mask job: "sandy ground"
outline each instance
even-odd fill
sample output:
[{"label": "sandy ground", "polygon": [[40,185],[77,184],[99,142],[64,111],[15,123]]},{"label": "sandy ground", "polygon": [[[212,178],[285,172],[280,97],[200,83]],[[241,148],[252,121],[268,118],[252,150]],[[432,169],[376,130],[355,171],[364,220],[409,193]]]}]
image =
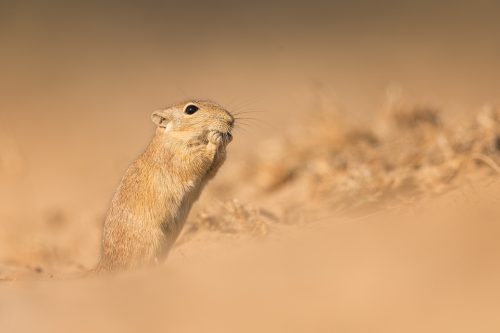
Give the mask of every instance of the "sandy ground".
[{"label": "sandy ground", "polygon": [[[328,110],[302,128],[268,138],[255,151],[248,151],[251,162],[230,160],[196,206],[177,245],[167,262],[156,268],[104,277],[86,276],[85,272],[97,261],[103,204],[89,211],[84,206],[72,211],[67,205],[56,206],[39,216],[21,207],[26,203],[10,197],[13,206],[5,207],[2,223],[0,273],[0,322],[5,332],[105,331],[246,332],[264,331],[275,332],[333,331],[364,332],[478,331],[493,332],[500,328],[497,319],[500,271],[496,264],[500,255],[498,218],[499,180],[496,113],[490,107],[469,120],[468,128],[458,128],[417,108],[401,111],[395,106],[379,125],[353,129],[338,113]],[[416,128],[400,130],[408,120]],[[6,165],[16,165],[16,154]],[[24,183],[22,176],[12,183]],[[85,191],[90,192],[94,185],[88,184]],[[369,132],[379,126],[382,132]]]},{"label": "sandy ground", "polygon": [[473,331],[492,332],[498,330],[499,287],[500,272],[497,263],[500,250],[498,243],[498,180],[475,186],[468,186],[443,198],[413,205],[398,212],[388,212],[354,219],[348,218],[314,222],[305,225],[279,228],[265,239],[242,237],[223,237],[207,233],[177,249],[166,264],[159,268],[104,278],[69,279],[48,279],[43,273],[28,280],[1,283],[0,321],[5,332],[103,331],[112,332],[162,331],[189,332],[252,332],[256,331],[281,332],[328,331],[369,332]]},{"label": "sandy ground", "polygon": [[[302,6],[298,4],[260,8],[168,6],[150,3],[139,8],[125,1],[121,6],[98,7],[83,2],[80,6],[0,3],[1,77],[0,88],[0,332],[385,332],[496,332],[500,329],[499,204],[500,147],[498,9],[491,1],[443,3],[440,7],[428,3],[349,6],[332,1],[337,5]],[[85,276],[98,260],[101,227],[110,199],[125,169],[142,150],[154,132],[149,116],[154,109],[191,97],[212,99],[243,115],[229,148],[228,160],[192,210],[184,233],[167,261],[158,267],[105,277]]]}]

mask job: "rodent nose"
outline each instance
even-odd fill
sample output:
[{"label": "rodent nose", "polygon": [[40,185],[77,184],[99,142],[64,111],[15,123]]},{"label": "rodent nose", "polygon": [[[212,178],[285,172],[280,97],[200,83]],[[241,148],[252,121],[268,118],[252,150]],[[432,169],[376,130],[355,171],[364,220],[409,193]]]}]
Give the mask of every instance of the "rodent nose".
[{"label": "rodent nose", "polygon": [[227,111],[228,119],[227,121],[230,126],[233,126],[235,122],[235,120],[233,116],[228,112]]}]

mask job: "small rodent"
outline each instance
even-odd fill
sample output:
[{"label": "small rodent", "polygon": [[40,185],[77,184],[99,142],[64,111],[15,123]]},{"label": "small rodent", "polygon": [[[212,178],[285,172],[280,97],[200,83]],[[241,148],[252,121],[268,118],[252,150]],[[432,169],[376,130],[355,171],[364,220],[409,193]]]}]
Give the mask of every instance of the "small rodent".
[{"label": "small rodent", "polygon": [[207,182],[214,177],[226,158],[226,145],[232,141],[231,133],[236,119],[225,109],[212,101],[200,100],[186,101],[155,112],[150,117],[157,127],[154,137],[144,152],[127,170],[112,200],[103,228],[101,257],[95,271],[123,270],[160,262],[165,258],[181,231],[192,205],[198,198]]}]

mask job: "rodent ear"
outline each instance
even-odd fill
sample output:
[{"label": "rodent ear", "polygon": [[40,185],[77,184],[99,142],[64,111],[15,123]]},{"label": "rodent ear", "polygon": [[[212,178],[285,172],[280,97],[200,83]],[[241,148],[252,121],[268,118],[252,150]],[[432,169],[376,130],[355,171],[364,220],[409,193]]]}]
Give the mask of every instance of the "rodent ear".
[{"label": "rodent ear", "polygon": [[152,121],[159,127],[166,128],[168,123],[170,122],[170,118],[168,114],[167,114],[165,110],[156,110],[158,111],[154,111],[151,116]]}]

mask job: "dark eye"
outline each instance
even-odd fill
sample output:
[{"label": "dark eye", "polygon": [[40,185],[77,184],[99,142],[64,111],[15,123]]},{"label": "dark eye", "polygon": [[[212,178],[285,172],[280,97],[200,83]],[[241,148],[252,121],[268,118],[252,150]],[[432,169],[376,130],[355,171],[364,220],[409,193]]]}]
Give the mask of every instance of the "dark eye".
[{"label": "dark eye", "polygon": [[185,109],[185,113],[189,115],[191,115],[195,113],[195,112],[199,110],[199,108],[197,106],[193,105],[188,105]]}]

